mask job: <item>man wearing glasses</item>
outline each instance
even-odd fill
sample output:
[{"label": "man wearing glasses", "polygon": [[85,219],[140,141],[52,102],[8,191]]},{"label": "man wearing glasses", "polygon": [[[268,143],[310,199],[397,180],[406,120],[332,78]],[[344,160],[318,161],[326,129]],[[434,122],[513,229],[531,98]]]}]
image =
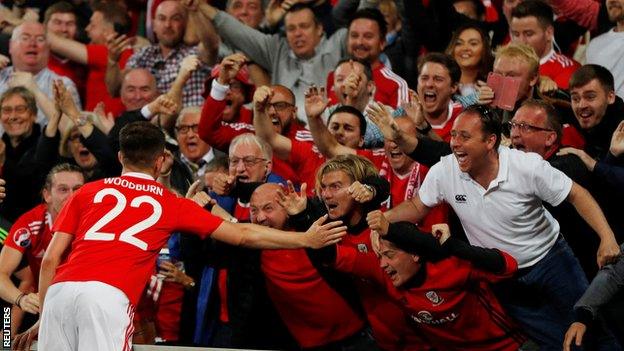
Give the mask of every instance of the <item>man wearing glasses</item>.
[{"label": "man wearing glasses", "polygon": [[200,116],[200,107],[187,107],[181,111],[176,121],[175,129],[175,133],[180,153],[180,160],[184,166],[190,183],[203,177],[206,171],[206,165],[217,156],[225,156],[222,152],[214,149],[199,137],[198,131]]}]

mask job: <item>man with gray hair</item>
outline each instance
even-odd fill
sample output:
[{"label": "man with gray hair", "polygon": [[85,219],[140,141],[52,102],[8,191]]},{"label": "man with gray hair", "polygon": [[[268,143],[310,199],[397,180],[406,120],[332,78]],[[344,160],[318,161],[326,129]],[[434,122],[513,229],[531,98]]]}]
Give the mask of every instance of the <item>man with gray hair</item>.
[{"label": "man with gray hair", "polygon": [[[44,26],[37,22],[25,22],[15,28],[11,37],[9,49],[11,57],[12,65],[0,71],[0,93],[6,91],[9,87],[22,86],[31,91],[35,96],[39,110],[35,121],[41,125],[47,124],[47,117],[55,113],[53,101],[49,97],[53,96],[53,80],[61,79],[70,92],[77,106],[81,106],[80,99],[75,85],[69,78],[57,75],[47,68],[48,61],[50,54],[50,47]],[[0,133],[4,128],[0,127]]]}]

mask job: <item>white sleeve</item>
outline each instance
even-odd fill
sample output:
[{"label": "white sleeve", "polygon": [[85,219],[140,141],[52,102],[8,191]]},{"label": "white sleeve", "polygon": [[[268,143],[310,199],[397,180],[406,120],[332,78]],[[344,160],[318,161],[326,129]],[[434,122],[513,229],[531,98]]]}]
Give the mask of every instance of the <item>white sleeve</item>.
[{"label": "white sleeve", "polygon": [[[446,162],[440,161],[433,166],[429,171],[419,189],[419,197],[423,204],[430,208],[444,202],[444,190],[442,187],[442,183],[444,180],[443,176],[445,172],[444,166]],[[450,179],[446,180],[450,182]]]},{"label": "white sleeve", "polygon": [[534,163],[530,169],[533,169],[533,181],[535,194],[542,200],[547,202],[553,206],[557,206],[565,200],[571,191],[573,180],[559,170],[555,168],[546,161],[540,158],[537,162]]}]

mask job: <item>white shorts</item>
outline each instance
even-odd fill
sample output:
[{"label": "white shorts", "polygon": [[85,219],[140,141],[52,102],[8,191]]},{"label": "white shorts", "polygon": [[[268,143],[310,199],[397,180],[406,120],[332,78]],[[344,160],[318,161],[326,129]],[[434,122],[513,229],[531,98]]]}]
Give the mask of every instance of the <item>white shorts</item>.
[{"label": "white shorts", "polygon": [[38,340],[38,350],[45,351],[85,350],[102,351],[131,351],[131,340],[134,329],[132,324],[135,307],[130,304],[126,295],[118,289],[105,283],[94,281],[86,282],[67,282],[55,283],[48,289],[41,319]]}]

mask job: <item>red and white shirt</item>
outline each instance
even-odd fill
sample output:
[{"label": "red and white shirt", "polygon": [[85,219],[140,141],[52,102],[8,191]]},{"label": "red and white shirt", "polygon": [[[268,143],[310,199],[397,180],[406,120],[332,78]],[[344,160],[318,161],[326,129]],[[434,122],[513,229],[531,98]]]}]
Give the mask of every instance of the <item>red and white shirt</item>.
[{"label": "red and white shirt", "polygon": [[120,177],[108,178],[86,184],[70,198],[60,213],[52,230],[74,235],[71,251],[66,262],[58,267],[53,283],[68,281],[99,281],[115,287],[124,292],[132,304],[136,305],[149,278],[155,269],[157,255],[173,231],[194,233],[204,238],[208,236],[221,225],[223,219],[217,218],[189,199],[179,198],[147,175],[140,173],[129,172]]},{"label": "red and white shirt", "polygon": [[17,250],[21,253],[26,256],[28,263],[35,278],[35,282],[38,284],[39,273],[43,256],[52,238],[52,217],[45,204],[40,204],[22,215],[17,220],[13,225],[5,241],[5,245]]},{"label": "red and white shirt", "polygon": [[449,102],[447,119],[443,123],[439,124],[431,124],[432,129],[439,135],[442,140],[446,142],[450,142],[450,134],[454,121],[463,110],[463,106],[458,102],[453,102],[452,100]]},{"label": "red and white shirt", "polygon": [[564,55],[557,53],[551,47],[551,51],[544,57],[540,59],[539,75],[551,77],[550,78],[555,81],[559,88],[567,90],[569,86],[569,81],[571,76],[577,69],[581,67],[580,63]]},{"label": "red and white shirt", "polygon": [[[402,103],[408,101],[409,96],[408,91],[409,88],[407,82],[389,68],[383,65],[380,61],[372,70],[373,78],[375,85],[375,91],[374,100],[385,105],[388,105],[395,109]],[[339,102],[335,92],[334,91],[334,71],[328,73],[326,87],[328,93],[329,105],[333,105]]]}]

